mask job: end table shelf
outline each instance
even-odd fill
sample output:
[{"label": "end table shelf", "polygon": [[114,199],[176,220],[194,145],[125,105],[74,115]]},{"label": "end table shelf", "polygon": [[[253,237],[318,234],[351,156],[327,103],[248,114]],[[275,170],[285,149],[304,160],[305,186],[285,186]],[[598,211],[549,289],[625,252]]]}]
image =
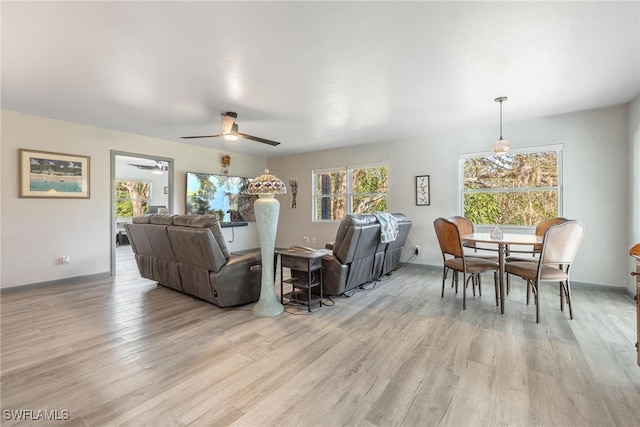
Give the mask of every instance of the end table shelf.
[{"label": "end table shelf", "polygon": [[[332,252],[326,249],[320,250],[284,249],[277,248],[275,254],[280,256],[280,266],[281,304],[286,297],[290,302],[294,301],[301,302],[306,298],[308,312],[311,312],[311,304],[318,302],[320,307],[322,306],[323,290],[322,291],[323,278],[322,257]],[[283,279],[284,268],[290,268],[292,276],[294,271],[304,272],[307,273],[307,278],[299,276]],[[285,283],[291,286],[291,292],[285,293],[284,288]],[[314,297],[313,292],[316,287],[318,291],[319,297]]]}]

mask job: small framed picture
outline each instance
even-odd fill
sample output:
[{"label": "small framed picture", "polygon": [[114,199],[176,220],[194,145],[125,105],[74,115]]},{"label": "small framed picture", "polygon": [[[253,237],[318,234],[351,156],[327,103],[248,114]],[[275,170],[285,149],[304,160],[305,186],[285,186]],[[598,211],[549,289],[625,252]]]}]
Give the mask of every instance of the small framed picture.
[{"label": "small framed picture", "polygon": [[430,175],[422,175],[420,176],[416,176],[416,205],[423,206],[430,205]]},{"label": "small framed picture", "polygon": [[20,197],[27,198],[90,198],[90,158],[86,156],[21,149],[20,150]]}]

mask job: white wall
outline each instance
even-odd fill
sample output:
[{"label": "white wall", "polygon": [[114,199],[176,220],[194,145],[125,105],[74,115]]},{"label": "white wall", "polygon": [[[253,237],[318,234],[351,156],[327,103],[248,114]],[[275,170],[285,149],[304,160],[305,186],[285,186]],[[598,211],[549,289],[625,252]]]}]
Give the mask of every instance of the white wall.
[{"label": "white wall", "polygon": [[[111,237],[110,192],[110,151],[114,150],[175,158],[174,201],[175,213],[183,213],[187,171],[219,173],[220,151],[37,117],[2,110],[0,223],[1,288],[106,272],[110,270]],[[586,235],[571,276],[576,281],[613,286],[630,286],[628,256],[630,228],[635,242],[639,240],[640,159],[638,97],[630,105],[580,112],[516,123],[505,123],[504,133],[514,148],[560,143],[564,145],[565,216],[582,221],[586,227]],[[441,266],[441,257],[433,230],[433,219],[458,213],[458,154],[487,151],[495,138],[495,124],[483,127],[471,127],[426,136],[420,139],[389,142],[266,160],[232,153],[231,175],[254,176],[261,174],[265,166],[286,182],[292,177],[297,177],[299,190],[296,210],[289,207],[290,194],[278,196],[281,206],[277,245],[284,246],[299,244],[320,247],[334,238],[337,224],[311,223],[311,169],[386,161],[390,165],[389,210],[404,213],[415,222],[406,248],[420,245],[423,250],[416,263]],[[91,156],[91,198],[87,200],[22,199],[18,197],[18,148],[87,155]],[[414,183],[415,175],[431,175],[431,206],[415,206]],[[233,250],[259,246],[254,222],[248,227],[236,228]],[[61,255],[71,255],[72,263],[65,265],[57,263]],[[306,244],[301,238],[307,234],[318,242]],[[230,228],[223,231],[230,240]],[[410,255],[406,250],[403,259]]]},{"label": "white wall", "polygon": [[[19,285],[52,281],[79,276],[106,273],[110,271],[112,237],[111,232],[111,179],[110,172],[111,150],[174,158],[174,213],[185,213],[186,171],[217,173],[220,169],[220,152],[216,150],[49,119],[2,110],[1,149],[1,198],[0,233],[2,258],[0,287],[6,288]],[[19,198],[18,152],[20,148],[76,154],[90,156],[91,199],[33,199]],[[263,172],[266,162],[263,158],[230,153],[232,158],[229,174],[244,176],[257,176]],[[235,229],[236,241],[230,245],[231,251],[260,246],[254,222],[248,226]],[[62,255],[70,255],[71,262],[65,265],[58,263]],[[225,237],[231,238],[231,229],[224,229]]]},{"label": "white wall", "polygon": [[[640,94],[629,103],[629,169],[630,189],[629,196],[630,204],[629,233],[628,248],[640,242]],[[627,287],[631,294],[635,294],[636,279],[632,276],[628,275]],[[635,271],[635,259],[629,257],[628,272]]]},{"label": "white wall", "polygon": [[[294,176],[298,178],[298,209],[288,207],[288,195],[279,197],[282,203],[277,241],[278,246],[301,245],[304,234],[318,239],[309,246],[319,247],[334,238],[337,224],[320,224],[311,222],[311,169],[326,168],[386,161],[390,167],[388,211],[405,213],[414,223],[402,260],[407,259],[414,245],[421,245],[422,251],[416,262],[420,264],[441,265],[442,259],[433,228],[434,219],[459,213],[458,180],[458,158],[460,153],[489,151],[496,137],[495,123],[486,126],[461,128],[408,141],[392,141],[357,147],[316,152],[267,160],[271,172],[285,181]],[[564,147],[564,216],[581,221],[586,226],[586,235],[572,271],[572,280],[582,282],[623,288],[627,282],[627,252],[629,214],[629,176],[628,109],[626,105],[548,117],[517,123],[505,122],[504,134],[514,148],[562,143]],[[431,206],[415,206],[415,175],[431,175]]]}]

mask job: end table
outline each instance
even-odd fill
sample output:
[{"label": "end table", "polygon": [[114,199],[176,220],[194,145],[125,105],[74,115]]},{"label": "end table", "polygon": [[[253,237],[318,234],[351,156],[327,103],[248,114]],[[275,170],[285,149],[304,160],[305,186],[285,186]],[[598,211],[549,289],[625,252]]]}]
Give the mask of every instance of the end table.
[{"label": "end table", "polygon": [[[331,251],[326,249],[314,250],[308,250],[300,248],[293,248],[285,249],[279,248],[275,250],[276,256],[280,255],[280,269],[281,301],[284,305],[284,298],[291,300],[302,293],[306,292],[308,312],[311,312],[312,290],[317,287],[319,290],[319,305],[322,306],[323,291],[322,287],[323,283],[323,278],[322,257],[331,254]],[[284,268],[288,268],[292,270],[307,272],[307,278],[301,277],[292,277],[288,279],[283,279]],[[285,283],[291,285],[292,291],[285,295],[284,288]],[[319,272],[315,276],[313,272]]]}]

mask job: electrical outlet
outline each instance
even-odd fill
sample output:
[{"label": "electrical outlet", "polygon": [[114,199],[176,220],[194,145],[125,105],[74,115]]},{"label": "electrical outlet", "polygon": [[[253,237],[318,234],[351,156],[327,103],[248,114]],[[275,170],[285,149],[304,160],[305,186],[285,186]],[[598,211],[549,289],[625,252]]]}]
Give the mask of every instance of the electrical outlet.
[{"label": "electrical outlet", "polygon": [[304,242],[308,243],[309,241],[309,236],[304,236],[303,239]]},{"label": "electrical outlet", "polygon": [[416,255],[418,255],[420,252],[420,246],[415,246],[414,253]]},{"label": "electrical outlet", "polygon": [[317,240],[316,237],[313,237],[312,239],[312,243],[316,243]]},{"label": "electrical outlet", "polygon": [[62,257],[62,264],[68,264],[70,261],[70,256],[67,255]]}]

